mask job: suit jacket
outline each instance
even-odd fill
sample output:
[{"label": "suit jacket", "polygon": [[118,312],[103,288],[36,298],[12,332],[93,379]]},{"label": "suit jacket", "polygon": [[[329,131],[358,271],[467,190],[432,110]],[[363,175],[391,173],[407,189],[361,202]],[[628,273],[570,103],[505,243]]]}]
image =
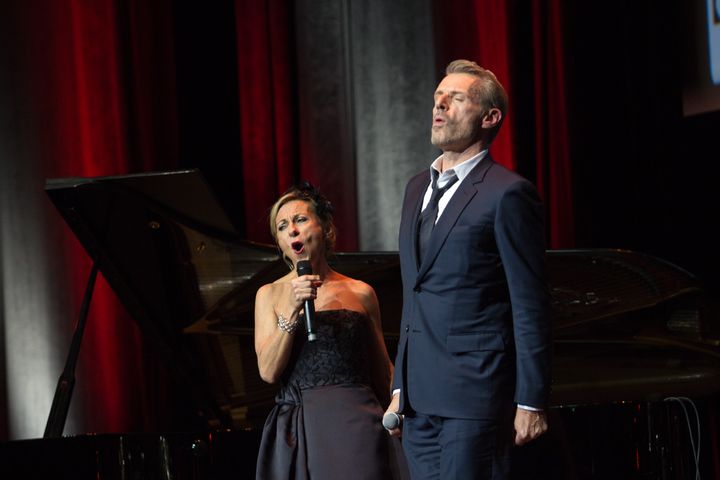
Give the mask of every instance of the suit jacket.
[{"label": "suit jacket", "polygon": [[430,176],[426,170],[410,180],[405,192],[399,236],[399,248],[403,289],[403,311],[393,387],[401,389],[401,411],[413,410],[421,413],[456,418],[493,418],[512,407],[512,402],[539,408],[547,407],[550,388],[552,340],[548,290],[546,282],[543,206],[533,185],[524,178],[494,162],[488,154],[463,180],[438,220],[421,263],[417,259],[417,221]]}]

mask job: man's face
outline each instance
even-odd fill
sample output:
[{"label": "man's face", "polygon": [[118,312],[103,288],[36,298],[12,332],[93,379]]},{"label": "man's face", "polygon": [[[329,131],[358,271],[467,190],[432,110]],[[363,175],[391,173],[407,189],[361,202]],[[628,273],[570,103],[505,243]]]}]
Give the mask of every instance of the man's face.
[{"label": "man's face", "polygon": [[439,84],[434,95],[433,121],[431,132],[431,143],[444,151],[462,152],[479,139],[480,124],[483,113],[482,108],[477,99],[473,99],[470,94],[470,88],[478,79],[472,75],[461,73],[454,73],[446,76]]}]

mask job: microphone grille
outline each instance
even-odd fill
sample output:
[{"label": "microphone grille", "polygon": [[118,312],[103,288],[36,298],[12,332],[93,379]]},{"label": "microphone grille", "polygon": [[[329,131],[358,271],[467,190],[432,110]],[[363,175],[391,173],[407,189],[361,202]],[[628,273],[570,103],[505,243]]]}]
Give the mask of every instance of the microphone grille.
[{"label": "microphone grille", "polygon": [[397,413],[393,412],[389,412],[384,415],[382,421],[383,427],[389,430],[392,430],[399,427],[401,422],[401,418]]},{"label": "microphone grille", "polygon": [[302,260],[297,262],[297,270],[298,276],[304,275],[308,275],[312,274],[312,265],[310,261],[306,260]]}]

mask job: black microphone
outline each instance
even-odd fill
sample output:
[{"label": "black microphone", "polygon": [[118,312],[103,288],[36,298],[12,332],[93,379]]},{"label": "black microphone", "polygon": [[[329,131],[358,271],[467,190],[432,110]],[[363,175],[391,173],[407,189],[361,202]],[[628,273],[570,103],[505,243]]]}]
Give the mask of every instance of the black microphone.
[{"label": "black microphone", "polygon": [[395,412],[388,412],[384,414],[382,421],[383,427],[388,430],[392,430],[400,427],[402,423],[402,416]]},{"label": "black microphone", "polygon": [[[305,319],[308,341],[312,342],[317,339],[313,325],[315,312],[314,307],[314,302],[311,298],[305,301],[304,306]],[[297,272],[298,276],[307,275],[312,275],[312,266],[309,260],[301,260],[297,262]]]}]

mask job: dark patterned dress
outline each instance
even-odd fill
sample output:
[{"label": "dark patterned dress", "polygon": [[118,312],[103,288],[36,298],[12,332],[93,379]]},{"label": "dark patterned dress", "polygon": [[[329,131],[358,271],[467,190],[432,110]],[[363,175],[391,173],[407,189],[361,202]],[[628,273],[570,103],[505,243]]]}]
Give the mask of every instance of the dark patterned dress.
[{"label": "dark patterned dress", "polygon": [[382,427],[381,422],[383,411],[370,385],[370,361],[368,354],[373,333],[370,319],[364,314],[348,310],[317,311],[315,318],[317,337],[316,342],[307,342],[302,332],[297,332],[290,360],[283,376],[281,389],[276,397],[276,405],[270,413],[265,424],[257,464],[256,478],[260,480],[301,479],[323,480],[388,479],[394,478],[397,450],[390,446],[392,441]]}]

